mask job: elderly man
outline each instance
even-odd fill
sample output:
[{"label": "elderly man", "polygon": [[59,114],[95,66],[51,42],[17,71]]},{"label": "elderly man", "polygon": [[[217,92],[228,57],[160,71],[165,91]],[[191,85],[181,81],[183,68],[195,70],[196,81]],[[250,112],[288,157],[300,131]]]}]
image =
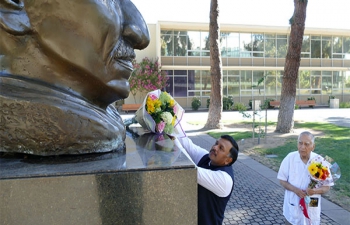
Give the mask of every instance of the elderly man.
[{"label": "elderly man", "polygon": [[[321,194],[328,192],[333,183],[316,188],[308,188],[310,181],[309,173],[307,167],[308,161],[319,155],[313,152],[315,148],[314,136],[309,131],[303,131],[298,138],[298,151],[291,152],[285,157],[280,166],[277,177],[280,181],[281,185],[285,188],[284,202],[283,207],[283,216],[284,214],[286,224],[301,225],[305,225],[309,224],[316,225],[320,224],[321,202]],[[300,199],[305,198],[308,194],[311,198],[311,201],[308,207],[308,214],[310,221],[305,217],[299,203]]]},{"label": "elderly man", "polygon": [[149,45],[149,35],[147,26],[138,10],[129,0],[114,1],[110,0],[77,0],[73,1],[65,0],[34,0],[0,0],[0,66],[0,100],[1,104],[0,117],[2,121],[0,129],[0,152],[16,152],[43,155],[74,154],[97,152],[104,152],[124,148],[125,132],[124,125],[118,113],[111,103],[127,97],[129,93],[128,79],[133,69],[132,61],[135,57],[134,49],[143,49]]}]

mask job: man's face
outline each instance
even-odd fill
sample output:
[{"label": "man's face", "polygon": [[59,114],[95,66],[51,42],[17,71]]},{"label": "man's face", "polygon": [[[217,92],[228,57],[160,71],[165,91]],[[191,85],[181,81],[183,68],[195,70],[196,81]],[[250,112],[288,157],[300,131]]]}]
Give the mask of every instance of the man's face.
[{"label": "man's face", "polygon": [[307,135],[301,135],[298,141],[298,150],[300,155],[302,159],[309,159],[310,157],[310,153],[314,150],[315,146],[312,142],[312,138]]},{"label": "man's face", "polygon": [[216,142],[211,149],[209,153],[209,156],[211,160],[211,164],[217,166],[223,166],[227,165],[232,162],[232,158],[230,156],[229,158],[230,152],[230,150],[233,146],[230,141],[226,140],[227,139],[220,138],[220,139],[216,141]]},{"label": "man's face", "polygon": [[117,100],[129,97],[129,86],[128,79],[133,69],[132,62],[135,56],[134,49],[144,49],[149,43],[149,35],[147,26],[139,12],[130,0],[57,0],[33,1],[25,0],[24,4],[34,36],[38,39],[38,50],[44,52],[47,58],[33,58],[38,60],[47,61],[53,65],[43,66],[29,75],[40,80],[75,93],[93,102],[97,102],[105,106]]}]

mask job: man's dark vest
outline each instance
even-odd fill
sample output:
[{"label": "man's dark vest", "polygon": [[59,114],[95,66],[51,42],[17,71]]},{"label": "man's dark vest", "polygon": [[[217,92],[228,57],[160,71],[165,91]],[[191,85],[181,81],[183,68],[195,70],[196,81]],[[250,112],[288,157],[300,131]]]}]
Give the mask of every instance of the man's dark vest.
[{"label": "man's dark vest", "polygon": [[[225,197],[220,197],[216,195],[212,192],[200,185],[198,185],[198,225],[221,225],[224,218],[224,214],[227,203],[229,200],[233,190],[233,185],[229,195]],[[226,172],[230,175],[232,179],[234,185],[234,176],[232,166],[217,166],[209,165],[210,159],[208,153],[202,157],[198,164],[198,168],[199,167],[216,171],[220,170]]]}]

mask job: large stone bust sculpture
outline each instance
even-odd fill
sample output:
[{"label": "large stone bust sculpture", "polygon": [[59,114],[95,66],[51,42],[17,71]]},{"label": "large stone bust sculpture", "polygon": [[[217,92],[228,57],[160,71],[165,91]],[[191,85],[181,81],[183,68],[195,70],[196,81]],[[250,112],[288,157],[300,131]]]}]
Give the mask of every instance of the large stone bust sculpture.
[{"label": "large stone bust sculpture", "polygon": [[126,98],[129,94],[129,88],[128,79],[133,69],[132,61],[135,57],[134,49],[144,49],[149,43],[149,35],[147,27],[142,16],[130,0],[0,0],[0,151],[45,155],[78,154],[124,149],[125,128],[120,116],[112,103],[118,100]]}]

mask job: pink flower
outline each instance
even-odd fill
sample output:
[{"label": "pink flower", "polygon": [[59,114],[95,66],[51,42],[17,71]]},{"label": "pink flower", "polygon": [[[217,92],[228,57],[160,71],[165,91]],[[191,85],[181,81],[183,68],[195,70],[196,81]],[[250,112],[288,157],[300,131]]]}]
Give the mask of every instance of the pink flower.
[{"label": "pink flower", "polygon": [[156,126],[156,130],[160,133],[162,133],[165,127],[166,123],[163,121],[159,122]]},{"label": "pink flower", "polygon": [[150,94],[149,96],[152,100],[156,100],[157,98],[157,96],[153,94]]},{"label": "pink flower", "polygon": [[178,110],[178,108],[176,104],[173,108],[174,113],[177,114]]}]

